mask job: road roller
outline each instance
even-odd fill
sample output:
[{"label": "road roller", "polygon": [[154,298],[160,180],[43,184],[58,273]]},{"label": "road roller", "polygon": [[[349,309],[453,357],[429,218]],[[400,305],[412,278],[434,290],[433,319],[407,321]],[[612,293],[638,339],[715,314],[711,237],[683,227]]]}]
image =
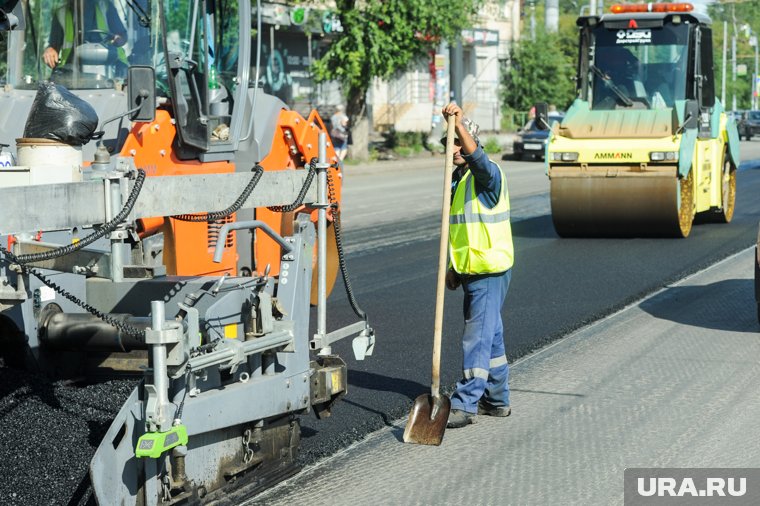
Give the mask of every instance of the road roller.
[{"label": "road roller", "polygon": [[[65,435],[72,452],[41,450],[47,462],[64,459],[72,465],[66,476],[46,474],[45,483],[68,484],[73,496],[57,495],[55,503],[140,505],[235,504],[297,471],[301,417],[311,412],[324,418],[347,389],[347,363],[331,349],[339,339],[351,338],[355,359],[362,360],[374,350],[374,331],[351,294],[340,239],[341,165],[317,111],[301,116],[259,81],[261,32],[261,9],[255,22],[251,2],[200,0],[137,2],[62,2],[73,12],[65,15],[54,1],[27,2],[11,0],[0,7],[1,55],[7,57],[0,96],[0,139],[11,161],[0,172],[0,364],[21,368],[45,385],[63,378],[62,388],[76,389],[119,374],[131,375],[125,394],[103,381],[99,400],[121,406],[109,425],[93,424],[85,439]],[[326,303],[339,262],[356,322],[328,332]],[[51,70],[43,58],[51,22],[65,19],[67,47]],[[118,40],[101,30],[79,30],[93,5],[121,23]],[[9,455],[31,451],[23,420],[3,443]],[[50,420],[49,431],[61,433],[66,422]],[[31,504],[21,489],[11,502]],[[316,304],[316,330],[310,327],[312,304]]]},{"label": "road roller", "polygon": [[733,218],[736,196],[736,170],[740,162],[739,138],[736,126],[715,94],[711,20],[687,3],[612,5],[610,14],[579,17],[579,58],[577,76],[577,96],[562,121],[550,125],[544,119],[545,107],[537,106],[539,123],[551,130],[547,144],[546,158],[553,224],[561,237],[688,237],[697,213],[704,213],[712,220],[727,223]]}]

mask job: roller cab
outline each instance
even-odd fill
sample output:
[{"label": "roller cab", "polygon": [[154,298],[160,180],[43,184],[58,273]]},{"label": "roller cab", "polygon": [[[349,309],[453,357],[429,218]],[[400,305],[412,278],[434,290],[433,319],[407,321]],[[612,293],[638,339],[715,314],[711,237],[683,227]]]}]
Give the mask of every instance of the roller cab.
[{"label": "roller cab", "polygon": [[738,135],[735,124],[728,119],[721,103],[715,97],[710,19],[693,12],[690,4],[643,4],[639,5],[615,5],[609,15],[578,18],[579,34],[578,95],[562,122],[544,126],[551,128],[546,157],[550,188],[553,223],[559,235],[569,237],[596,236],[688,236],[696,213],[705,213],[711,218],[728,223],[733,215],[736,187],[735,170],[739,163]]}]

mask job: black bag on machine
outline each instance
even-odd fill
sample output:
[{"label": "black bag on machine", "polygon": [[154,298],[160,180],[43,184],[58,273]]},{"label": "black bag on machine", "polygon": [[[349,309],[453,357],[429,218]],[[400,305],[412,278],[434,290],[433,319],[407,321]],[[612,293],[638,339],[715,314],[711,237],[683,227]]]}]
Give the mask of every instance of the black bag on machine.
[{"label": "black bag on machine", "polygon": [[61,85],[46,81],[40,84],[29,114],[23,134],[24,138],[39,138],[56,140],[72,146],[79,146],[85,144],[91,140],[98,124],[98,116],[90,104],[73,94],[68,89]]}]

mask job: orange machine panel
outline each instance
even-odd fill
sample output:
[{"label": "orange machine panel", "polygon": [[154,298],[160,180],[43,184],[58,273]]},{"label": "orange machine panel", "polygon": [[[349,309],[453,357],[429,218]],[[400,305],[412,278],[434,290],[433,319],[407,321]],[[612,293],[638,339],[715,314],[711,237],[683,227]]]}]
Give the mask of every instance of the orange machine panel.
[{"label": "orange machine panel", "polygon": [[[213,252],[221,223],[194,223],[177,220],[167,217],[158,217],[140,221],[141,230],[146,236],[161,230],[164,234],[164,262],[168,274],[177,275],[209,275],[236,274],[235,270],[237,255],[234,245],[234,233],[230,235],[221,264],[213,263]],[[229,162],[202,163],[194,160],[180,160],[173,154],[172,145],[177,132],[168,111],[158,109],[154,122],[136,124],[128,136],[121,152],[121,156],[132,156],[136,166],[145,170],[148,176],[167,176],[234,172],[235,168],[234,164]],[[234,215],[227,219],[234,220]]]},{"label": "orange machine panel", "polygon": [[[306,120],[296,111],[281,110],[277,127],[269,154],[260,163],[265,170],[306,170],[312,158],[318,157],[318,141],[320,132],[328,133],[326,127],[316,111],[312,111]],[[255,243],[256,267],[257,271],[263,271],[266,265],[270,265],[270,273],[275,276],[279,273],[280,250],[274,241],[264,234],[257,234]],[[318,210],[303,206],[292,213],[276,213],[264,208],[255,210],[257,219],[264,221],[280,234],[289,235],[294,214],[306,212],[311,214],[310,219],[316,223]],[[328,135],[327,160],[333,166],[328,170],[332,181],[334,201],[340,202],[342,176],[334,149]],[[337,255],[330,255],[335,258],[328,258],[328,268],[331,274],[328,283],[328,292],[330,291],[337,272]],[[328,220],[332,221],[331,210],[328,210]],[[313,185],[317,183],[315,177]]]},{"label": "orange machine panel", "polygon": [[[140,235],[147,236],[160,231],[164,233],[164,263],[170,275],[235,275],[237,257],[234,233],[230,234],[221,265],[212,262],[219,229],[223,223],[192,223],[165,217],[157,217],[139,221]],[[133,156],[136,166],[145,169],[148,176],[166,176],[234,172],[236,166],[229,162],[202,163],[194,160],[180,160],[173,154],[172,147],[177,131],[167,110],[158,110],[154,122],[147,124],[137,124],[130,133],[120,153],[124,156]],[[270,152],[259,164],[266,170],[306,170],[311,159],[317,157],[319,133],[328,131],[315,110],[305,119],[295,111],[281,110]],[[270,275],[275,276],[279,274],[281,250],[279,246],[265,234],[256,234],[254,249],[256,271],[263,272],[266,265],[270,265]],[[274,230],[284,236],[291,233],[294,214],[307,212],[314,223],[317,218],[317,210],[303,206],[291,213],[282,213],[263,208],[256,209],[256,219],[266,222]],[[333,165],[329,170],[332,185],[331,200],[340,203],[342,175],[337,157],[328,137],[327,154],[328,162]],[[337,272],[337,255],[334,248],[327,248],[330,253],[328,291],[332,288]],[[328,219],[332,222],[332,211],[328,210]],[[234,221],[234,215],[226,220]]]}]

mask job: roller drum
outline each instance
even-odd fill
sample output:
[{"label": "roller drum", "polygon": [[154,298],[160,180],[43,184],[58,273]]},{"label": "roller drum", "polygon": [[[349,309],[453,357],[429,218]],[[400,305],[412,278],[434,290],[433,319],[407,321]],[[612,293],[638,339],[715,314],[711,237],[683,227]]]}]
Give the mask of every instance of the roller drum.
[{"label": "roller drum", "polygon": [[550,193],[553,224],[558,234],[563,237],[622,237],[651,236],[681,237],[689,234],[679,221],[680,203],[679,194],[681,190],[675,167],[633,171],[626,171],[616,167],[581,168],[577,167],[552,167]]}]

